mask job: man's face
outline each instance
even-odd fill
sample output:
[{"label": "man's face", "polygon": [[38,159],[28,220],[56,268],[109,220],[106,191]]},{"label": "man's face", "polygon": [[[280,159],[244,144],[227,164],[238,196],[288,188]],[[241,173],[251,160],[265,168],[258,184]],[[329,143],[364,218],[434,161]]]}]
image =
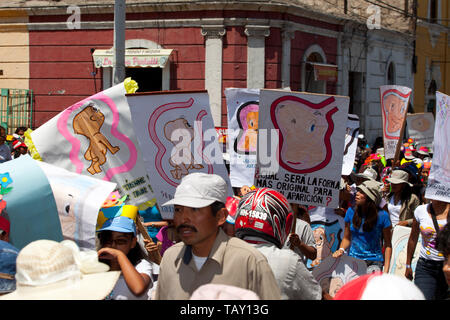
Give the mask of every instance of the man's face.
[{"label": "man's face", "polygon": [[214,217],[210,206],[202,208],[193,208],[176,205],[174,207],[174,224],[178,234],[182,241],[187,245],[192,245],[195,253],[195,247],[210,244],[214,242],[219,226],[219,216]]}]

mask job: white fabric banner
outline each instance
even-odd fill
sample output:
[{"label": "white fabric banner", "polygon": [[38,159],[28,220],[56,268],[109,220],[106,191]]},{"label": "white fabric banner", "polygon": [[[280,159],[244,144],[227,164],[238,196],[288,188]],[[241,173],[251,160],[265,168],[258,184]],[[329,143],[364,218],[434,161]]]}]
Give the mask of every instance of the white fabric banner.
[{"label": "white fabric banner", "polygon": [[[196,92],[172,92],[168,91],[158,94],[142,94],[126,95],[130,106],[133,123],[146,166],[148,172],[152,172],[152,184],[157,201],[161,205],[173,198],[176,188],[184,176],[194,172],[201,172],[220,175],[227,183],[229,187],[229,196],[233,196],[227,170],[224,163],[222,150],[219,145],[216,131],[211,114],[209,103],[209,97],[206,91]],[[173,216],[173,206],[160,207],[162,218],[170,220]]]},{"label": "white fabric banner", "polygon": [[146,171],[133,129],[130,112],[125,96],[124,82],[85,99],[69,107],[32,132],[31,137],[42,160],[70,171],[106,181],[115,182],[122,196],[128,195],[129,204],[138,205],[154,199],[148,175]]},{"label": "white fabric banner", "polygon": [[406,116],[411,90],[411,88],[393,85],[387,85],[385,86],[380,86],[380,93],[381,109],[383,128],[383,136],[385,156],[386,159],[393,159],[395,156],[396,149],[400,138],[402,126]]},{"label": "white fabric banner", "polygon": [[429,112],[423,113],[407,114],[407,118],[406,118],[409,137],[413,139],[418,146],[424,146],[432,149],[433,145],[434,133],[434,124],[435,122],[433,114],[434,113]]},{"label": "white fabric banner", "polygon": [[450,97],[440,92],[436,92],[436,116],[434,138],[434,150],[430,172],[425,193],[425,198],[438,200],[446,202],[450,202],[450,121]]},{"label": "white fabric banner", "polygon": [[232,187],[252,186],[254,183],[254,178],[256,162],[259,101],[259,89],[226,88],[225,90],[228,112],[228,152],[230,156],[230,179]]},{"label": "white fabric banner", "polygon": [[337,208],[339,199],[339,191],[342,168],[345,133],[346,127],[341,125],[347,121],[349,101],[348,97],[296,92],[288,92],[281,90],[270,90],[260,89],[260,99],[256,183],[256,187],[267,187],[272,188],[284,194],[289,202],[301,204]]},{"label": "white fabric banner", "polygon": [[98,214],[102,205],[109,195],[116,187],[116,183],[104,181],[87,176],[74,173],[69,171],[41,161],[35,161],[44,172],[48,179],[55,199],[64,239],[75,241],[80,248],[96,250],[96,226]]},{"label": "white fabric banner", "polygon": [[352,114],[348,114],[347,125],[345,139],[343,158],[342,175],[350,175],[353,169],[356,153],[358,141],[359,127],[359,116]]}]

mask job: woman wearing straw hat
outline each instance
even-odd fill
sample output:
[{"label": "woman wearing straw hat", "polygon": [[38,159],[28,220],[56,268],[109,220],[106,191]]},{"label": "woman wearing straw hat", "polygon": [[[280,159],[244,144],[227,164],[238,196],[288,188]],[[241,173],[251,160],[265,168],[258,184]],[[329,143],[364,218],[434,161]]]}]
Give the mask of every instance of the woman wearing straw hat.
[{"label": "woman wearing straw hat", "polygon": [[[345,216],[345,226],[344,237],[338,250],[333,253],[333,258],[338,258],[348,251],[349,256],[366,261],[367,266],[367,273],[378,271],[389,272],[392,249],[391,242],[391,223],[387,212],[379,208],[379,204],[381,200],[381,195],[378,181],[367,180],[358,186],[355,202],[355,206],[348,209]],[[384,257],[382,250],[382,239],[384,242]]]},{"label": "woman wearing straw hat", "polygon": [[393,228],[397,225],[411,227],[414,215],[414,210],[420,205],[420,201],[416,195],[412,191],[413,184],[408,181],[409,176],[407,172],[402,170],[394,170],[391,175],[391,177],[385,180],[390,183],[391,191],[386,197],[386,200],[388,204],[388,210]]}]

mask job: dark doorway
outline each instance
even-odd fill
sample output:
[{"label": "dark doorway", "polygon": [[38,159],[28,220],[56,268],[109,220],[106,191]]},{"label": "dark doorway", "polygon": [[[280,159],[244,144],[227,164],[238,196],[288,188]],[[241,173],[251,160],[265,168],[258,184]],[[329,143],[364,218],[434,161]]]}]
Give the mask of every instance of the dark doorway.
[{"label": "dark doorway", "polygon": [[126,77],[130,77],[138,83],[138,88],[137,92],[162,91],[162,68],[156,67],[145,67],[147,68],[139,67],[134,68],[126,68]]}]

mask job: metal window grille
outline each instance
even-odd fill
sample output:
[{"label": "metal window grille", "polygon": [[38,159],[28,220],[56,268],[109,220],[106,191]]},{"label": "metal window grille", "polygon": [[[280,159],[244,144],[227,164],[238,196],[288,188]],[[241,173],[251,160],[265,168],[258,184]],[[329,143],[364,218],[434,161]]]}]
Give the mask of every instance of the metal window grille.
[{"label": "metal window grille", "polygon": [[25,127],[30,128],[32,124],[33,98],[33,91],[25,89],[9,89],[1,88],[0,105],[0,123],[3,123],[7,125],[7,134],[13,134],[17,127]]}]

